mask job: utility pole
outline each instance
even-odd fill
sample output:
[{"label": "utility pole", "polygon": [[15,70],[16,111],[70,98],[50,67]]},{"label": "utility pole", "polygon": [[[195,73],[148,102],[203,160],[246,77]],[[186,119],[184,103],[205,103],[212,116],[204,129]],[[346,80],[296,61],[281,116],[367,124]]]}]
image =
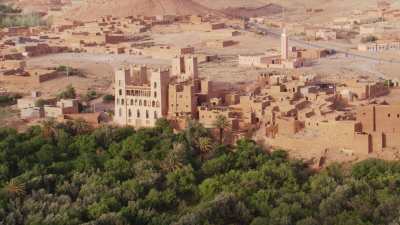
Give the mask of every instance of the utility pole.
[{"label": "utility pole", "polygon": [[66,66],[66,73],[68,79],[69,77],[69,66]]}]

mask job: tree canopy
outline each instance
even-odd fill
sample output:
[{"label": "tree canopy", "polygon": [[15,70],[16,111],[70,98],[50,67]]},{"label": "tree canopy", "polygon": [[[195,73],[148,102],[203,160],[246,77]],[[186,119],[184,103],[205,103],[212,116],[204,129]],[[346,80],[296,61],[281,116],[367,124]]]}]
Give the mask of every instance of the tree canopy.
[{"label": "tree canopy", "polygon": [[159,120],[155,128],[147,129],[120,128],[108,126],[92,129],[82,121],[59,124],[49,120],[41,127],[35,126],[22,133],[9,128],[0,128],[0,224],[5,225],[73,225],[77,224],[94,225],[123,225],[127,224],[142,225],[162,224],[185,225],[243,225],[357,225],[400,224],[400,163],[373,159],[357,163],[347,170],[335,164],[319,172],[314,172],[302,161],[289,159],[286,152],[279,150],[269,153],[252,141],[244,139],[238,141],[234,147],[220,144],[203,127],[194,123],[185,131],[175,134],[166,120]]}]

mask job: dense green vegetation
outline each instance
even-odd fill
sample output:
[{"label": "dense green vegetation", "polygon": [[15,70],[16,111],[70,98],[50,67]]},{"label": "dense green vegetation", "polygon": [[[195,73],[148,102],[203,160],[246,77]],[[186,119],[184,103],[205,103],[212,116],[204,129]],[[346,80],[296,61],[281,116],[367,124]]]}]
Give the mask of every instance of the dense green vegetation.
[{"label": "dense green vegetation", "polygon": [[18,94],[11,94],[7,95],[0,95],[0,107],[2,106],[11,105],[16,103],[18,98],[20,98],[22,97]]},{"label": "dense green vegetation", "polygon": [[64,90],[59,93],[58,92],[57,98],[60,99],[73,99],[77,97],[77,95],[75,89],[72,85],[68,85],[65,89],[66,90]]},{"label": "dense green vegetation", "polygon": [[9,27],[25,27],[42,26],[49,25],[50,21],[43,20],[41,16],[40,15],[35,13],[23,14],[21,9],[16,8],[10,5],[2,4],[0,4],[0,28]]},{"label": "dense green vegetation", "polygon": [[90,101],[96,99],[98,96],[97,92],[94,90],[88,90],[86,94],[87,95],[84,95],[82,99],[85,101]]},{"label": "dense green vegetation", "polygon": [[110,103],[114,101],[115,99],[115,97],[113,95],[107,94],[103,96],[103,102],[106,103]]},{"label": "dense green vegetation", "polygon": [[160,120],[156,128],[135,130],[127,127],[123,128],[103,127],[93,130],[81,121],[59,124],[49,121],[38,127],[33,127],[22,134],[7,128],[0,129],[0,186],[2,190],[0,197],[0,224],[9,225],[27,224],[32,225],[71,225],[78,224],[93,225],[152,224],[201,225],[205,224],[226,225],[232,224],[271,225],[357,225],[398,224],[400,204],[400,163],[377,160],[370,160],[355,164],[350,170],[334,165],[318,173],[312,172],[303,162],[289,159],[284,151],[265,152],[251,140],[239,140],[235,146],[220,145],[218,136],[214,140],[208,131],[193,121],[184,132],[174,134],[166,121]]},{"label": "dense green vegetation", "polygon": [[0,4],[0,14],[6,14],[17,13],[21,13],[22,10],[11,6],[9,5],[4,4]]},{"label": "dense green vegetation", "polygon": [[374,42],[378,40],[377,37],[376,37],[372,35],[367,35],[369,36],[362,37],[361,40],[362,43],[367,43]]},{"label": "dense green vegetation", "polygon": [[68,66],[63,65],[59,65],[61,66],[55,67],[56,71],[61,72],[68,76],[83,76],[82,70],[81,72],[79,69]]}]

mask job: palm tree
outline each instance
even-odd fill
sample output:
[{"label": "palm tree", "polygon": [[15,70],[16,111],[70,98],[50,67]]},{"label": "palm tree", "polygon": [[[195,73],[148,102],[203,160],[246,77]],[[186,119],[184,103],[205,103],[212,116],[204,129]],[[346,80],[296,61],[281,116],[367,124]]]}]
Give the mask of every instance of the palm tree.
[{"label": "palm tree", "polygon": [[185,161],[185,148],[184,144],[180,143],[174,143],[172,149],[165,158],[161,165],[162,165],[162,168],[170,172],[180,168],[184,165]]},{"label": "palm tree", "polygon": [[218,115],[216,119],[213,124],[215,128],[217,128],[219,131],[219,143],[222,144],[223,142],[225,128],[226,129],[230,127],[230,124],[226,116],[222,115]]},{"label": "palm tree", "polygon": [[212,139],[208,137],[200,137],[197,141],[197,145],[200,151],[201,156],[206,155],[213,149],[213,146]]},{"label": "palm tree", "polygon": [[83,134],[87,133],[92,129],[89,123],[83,119],[79,118],[73,121],[73,127],[77,135],[78,134]]},{"label": "palm tree", "polygon": [[194,120],[188,120],[188,125],[186,129],[185,130],[185,138],[189,147],[192,148],[194,147],[196,143],[195,143],[198,138],[203,136],[207,136],[208,134],[208,130],[203,127],[198,121]]},{"label": "palm tree", "polygon": [[211,138],[207,137],[200,137],[197,142],[197,144],[201,153],[207,154],[211,150],[213,146],[212,147],[212,142]]},{"label": "palm tree", "polygon": [[42,132],[43,136],[47,138],[54,138],[56,134],[56,125],[57,127],[56,121],[52,118],[51,118],[42,122],[42,127],[43,125]]},{"label": "palm tree", "polygon": [[11,196],[21,196],[25,195],[25,185],[14,180],[10,180],[5,186],[4,189],[8,195],[9,194]]}]

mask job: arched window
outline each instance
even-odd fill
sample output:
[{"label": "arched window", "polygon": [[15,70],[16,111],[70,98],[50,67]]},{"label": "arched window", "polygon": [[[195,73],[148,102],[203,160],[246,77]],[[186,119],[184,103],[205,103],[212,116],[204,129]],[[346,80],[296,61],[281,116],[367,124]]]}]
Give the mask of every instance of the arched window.
[{"label": "arched window", "polygon": [[128,117],[131,117],[132,115],[131,109],[129,109],[128,112]]},{"label": "arched window", "polygon": [[154,88],[157,88],[157,84],[158,83],[154,82]]},{"label": "arched window", "polygon": [[154,96],[156,99],[157,95],[157,92],[154,92]]},{"label": "arched window", "polygon": [[156,103],[156,107],[160,107],[160,105],[158,101]]},{"label": "arched window", "polygon": [[140,118],[140,112],[141,111],[137,110],[137,118]]},{"label": "arched window", "polygon": [[142,100],[139,100],[139,106],[142,106]]},{"label": "arched window", "polygon": [[119,89],[119,94],[121,97],[122,93],[122,89]]},{"label": "arched window", "polygon": [[132,98],[130,102],[132,102],[129,104],[133,105],[134,103]]},{"label": "arched window", "polygon": [[122,108],[119,108],[119,115],[121,118],[122,114]]},{"label": "arched window", "polygon": [[121,99],[121,105],[124,105],[124,99]]},{"label": "arched window", "polygon": [[144,106],[147,106],[147,102],[148,101],[144,100]]},{"label": "arched window", "polygon": [[152,107],[155,107],[155,101],[152,101]]},{"label": "arched window", "polygon": [[158,119],[158,116],[156,111],[154,111],[154,119]]},{"label": "arched window", "polygon": [[150,118],[149,117],[149,113],[147,109],[146,111],[146,119]]}]

